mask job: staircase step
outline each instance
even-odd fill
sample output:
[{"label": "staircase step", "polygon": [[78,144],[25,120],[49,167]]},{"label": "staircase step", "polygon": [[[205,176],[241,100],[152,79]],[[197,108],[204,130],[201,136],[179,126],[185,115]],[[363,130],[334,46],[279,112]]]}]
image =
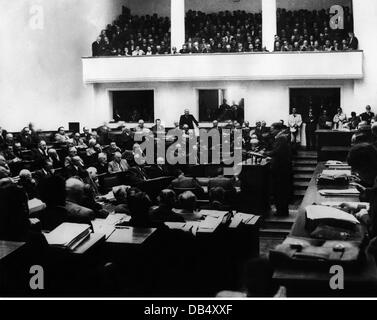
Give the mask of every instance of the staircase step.
[{"label": "staircase step", "polygon": [[297,159],[299,160],[294,160],[294,165],[301,166],[317,166],[317,160],[311,159]]},{"label": "staircase step", "polygon": [[294,181],[293,185],[295,189],[304,189],[306,190],[309,184],[309,182],[307,181]]},{"label": "staircase step", "polygon": [[294,190],[294,196],[297,197],[304,197],[304,196],[306,192],[306,190]]},{"label": "staircase step", "polygon": [[317,159],[318,157],[318,155],[316,151],[298,151],[297,156],[296,154],[295,158],[300,158],[313,159]]},{"label": "staircase step", "polygon": [[314,166],[293,166],[293,171],[296,172],[308,172],[312,173],[314,172],[316,167]]},{"label": "staircase step", "polygon": [[298,180],[303,181],[310,181],[313,175],[309,173],[297,173],[295,174],[294,174],[293,178],[295,179],[293,180],[300,181]]},{"label": "staircase step", "polygon": [[289,235],[290,231],[289,229],[282,229],[268,228],[262,229],[264,228],[260,229],[260,236],[263,237],[274,237],[272,238],[278,237],[276,238],[282,237],[284,238]]}]

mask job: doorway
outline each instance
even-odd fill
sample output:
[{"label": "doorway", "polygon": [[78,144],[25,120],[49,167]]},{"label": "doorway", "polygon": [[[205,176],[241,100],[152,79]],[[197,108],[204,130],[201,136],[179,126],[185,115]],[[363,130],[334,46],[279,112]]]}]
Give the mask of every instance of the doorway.
[{"label": "doorway", "polygon": [[319,117],[323,109],[326,109],[329,116],[332,119],[337,112],[337,108],[341,105],[341,88],[290,88],[290,113],[293,107],[295,107],[298,113],[304,117],[308,115],[309,109],[312,108],[314,116],[317,118]]}]

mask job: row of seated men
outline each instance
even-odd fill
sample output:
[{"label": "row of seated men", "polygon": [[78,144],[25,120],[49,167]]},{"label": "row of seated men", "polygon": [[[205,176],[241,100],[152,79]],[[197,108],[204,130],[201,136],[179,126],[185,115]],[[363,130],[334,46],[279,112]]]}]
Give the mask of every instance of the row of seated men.
[{"label": "row of seated men", "polygon": [[[194,255],[201,250],[194,250],[193,235],[182,231],[172,232],[162,223],[166,221],[181,222],[201,219],[195,195],[188,191],[177,196],[173,190],[167,189],[160,191],[156,207],[148,195],[137,188],[122,186],[115,194],[116,199],[114,211],[119,212],[126,212],[132,219],[121,226],[143,227],[155,226],[159,235],[148,246],[144,246],[144,254],[135,255],[127,251],[127,257],[125,261],[114,256],[109,252],[96,253],[95,261],[90,263],[73,260],[61,253],[50,250],[41,229],[31,223],[27,202],[28,197],[24,189],[9,179],[0,179],[0,240],[26,242],[21,255],[11,261],[10,266],[0,264],[0,270],[8,277],[6,282],[0,284],[0,290],[3,295],[67,295],[83,294],[87,296],[99,295],[144,296],[185,295],[194,296],[198,294],[213,294],[222,289],[238,290],[242,296],[271,297],[276,294],[277,288],[272,281],[272,268],[268,261],[263,259],[253,259],[246,266],[246,274],[236,276],[244,282],[237,286],[226,286],[224,281],[225,273],[215,279],[216,291],[207,292],[204,287],[209,285],[209,277],[203,271],[203,256]],[[42,223],[42,230],[51,230],[61,223],[66,221],[90,224],[86,216],[94,213],[88,209],[84,209],[77,203],[83,203],[87,197],[87,186],[78,178],[71,178],[66,181],[58,176],[49,176],[38,187],[39,194],[47,206],[38,216]],[[45,271],[45,290],[37,292],[29,290],[30,275],[29,270],[31,265],[42,265]],[[217,209],[222,197],[221,187],[213,191],[213,207]],[[217,259],[227,259],[227,255],[218,254]],[[182,278],[183,273],[185,281],[177,284],[176,280]],[[227,296],[233,293],[221,292],[219,296]],[[222,270],[223,264],[212,267]],[[226,263],[226,260],[216,260],[216,263]],[[222,245],[221,250],[227,249]],[[277,293],[282,296],[281,290]]]},{"label": "row of seated men", "polygon": [[[170,24],[169,18],[159,18],[155,13],[152,17],[148,15],[140,17],[132,15],[128,8],[123,7],[123,14],[103,31],[92,45],[93,56],[133,56],[171,54],[246,52],[254,52],[267,51],[262,46],[261,13],[247,13],[243,11],[230,11],[208,14],[198,11],[189,10],[186,15],[187,42],[181,48],[171,47],[169,30]],[[342,51],[358,49],[358,41],[352,32],[352,14],[347,6],[344,10],[345,16],[344,22],[345,26],[339,31],[333,31],[329,25],[330,17],[329,10],[311,11],[300,10],[291,12],[284,9],[277,9],[279,33],[275,38],[274,51]]]},{"label": "row of seated men", "polygon": [[[111,205],[111,209],[103,203],[106,199],[102,196],[100,180],[96,168],[83,166],[80,157],[72,153],[59,163],[65,168],[62,172],[54,171],[54,163],[57,159],[44,158],[40,163],[41,167],[32,175],[29,170],[22,169],[17,179],[10,178],[10,171],[7,163],[4,158],[0,157],[1,178],[0,183],[0,220],[0,240],[25,241],[30,252],[28,262],[40,265],[39,257],[44,254],[40,251],[47,245],[41,230],[51,230],[63,222],[77,222],[90,224],[93,219],[106,217],[110,211],[127,213],[132,218],[126,225],[137,227],[155,227],[159,230],[165,230],[164,221],[190,221],[201,220],[202,216],[197,209],[202,204],[199,200],[205,191],[199,180],[181,173],[185,169],[178,166],[165,166],[157,164],[149,168],[135,159],[135,164],[128,163],[121,155],[118,169],[122,168],[121,162],[128,164],[126,170],[121,170],[116,174],[119,179],[117,185],[128,185],[117,189],[114,195],[116,199]],[[207,183],[209,201],[206,208],[221,210],[237,209],[237,192],[234,178],[214,175]],[[274,172],[280,175],[283,171],[281,167],[289,164],[279,160],[281,156],[277,158],[277,149],[281,150],[283,138],[282,123],[272,125],[272,133],[280,146],[275,146],[275,152],[270,153],[271,157],[275,157]],[[27,201],[33,198],[39,198],[46,204],[46,208],[33,217],[38,218],[39,222],[30,218]],[[38,146],[38,151],[42,156],[46,156],[47,147],[42,139]],[[61,128],[55,136],[59,139],[67,134]],[[274,194],[284,195],[279,188]],[[71,147],[66,151],[71,152],[78,151]],[[118,157],[115,150],[113,162]],[[95,155],[100,158],[101,150]],[[63,271],[58,268],[56,272],[59,273]],[[104,166],[109,171],[110,165]],[[105,132],[103,128],[97,132]],[[168,243],[176,243],[170,239]],[[102,185],[107,192],[106,185]],[[72,284],[72,280],[67,283]],[[25,265],[21,263],[20,267]]]}]

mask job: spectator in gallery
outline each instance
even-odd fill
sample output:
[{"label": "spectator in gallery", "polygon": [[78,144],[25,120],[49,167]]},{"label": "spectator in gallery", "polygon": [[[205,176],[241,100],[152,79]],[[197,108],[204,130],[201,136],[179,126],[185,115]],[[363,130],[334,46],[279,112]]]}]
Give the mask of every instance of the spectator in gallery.
[{"label": "spectator in gallery", "polygon": [[312,108],[310,108],[308,112],[308,114],[305,120],[305,124],[306,124],[305,128],[306,138],[306,146],[307,150],[315,150],[316,146],[316,136],[315,132],[317,128],[317,121],[314,115]]},{"label": "spectator in gallery", "polygon": [[101,52],[101,38],[99,35],[94,43],[93,41],[92,48],[92,53],[93,57],[100,56]]},{"label": "spectator in gallery", "polygon": [[347,119],[345,112],[344,114],[341,107],[339,107],[337,108],[337,112],[334,116],[333,120],[334,128],[335,130],[340,129],[342,129],[344,124],[346,123]]},{"label": "spectator in gallery", "polygon": [[189,109],[185,109],[183,115],[181,115],[179,123],[179,127],[183,130],[183,126],[186,125],[188,126],[188,129],[194,129],[194,124],[198,127],[199,127],[199,123],[195,118],[192,114],[191,116]]},{"label": "spectator in gallery", "polygon": [[367,105],[365,109],[366,109],[366,112],[362,113],[360,116],[361,121],[365,121],[368,123],[366,124],[371,124],[371,121],[375,115],[372,111],[371,113],[371,106],[369,105]]},{"label": "spectator in gallery", "polygon": [[290,129],[291,137],[291,143],[294,145],[298,145],[301,141],[301,135],[300,137],[302,122],[303,124],[301,115],[297,113],[297,109],[293,106],[292,111],[292,112],[288,119],[288,125]]},{"label": "spectator in gallery", "polygon": [[349,39],[348,37],[348,45],[347,45],[349,49],[353,50],[357,50],[358,48],[358,44],[359,44],[358,40],[355,36],[353,32],[349,32],[348,35]]},{"label": "spectator in gallery", "polygon": [[322,114],[319,118],[318,121],[319,129],[323,129],[330,130],[332,127],[332,122],[330,118],[327,113],[327,110],[325,109],[323,109]]},{"label": "spectator in gallery", "polygon": [[136,46],[134,51],[132,51],[132,56],[140,56],[145,55],[145,52],[142,50],[141,50],[139,46]]},{"label": "spectator in gallery", "polygon": [[126,172],[129,168],[129,166],[126,160],[124,159],[122,159],[122,155],[120,152],[116,152],[113,159],[108,165],[108,171],[109,173]]}]

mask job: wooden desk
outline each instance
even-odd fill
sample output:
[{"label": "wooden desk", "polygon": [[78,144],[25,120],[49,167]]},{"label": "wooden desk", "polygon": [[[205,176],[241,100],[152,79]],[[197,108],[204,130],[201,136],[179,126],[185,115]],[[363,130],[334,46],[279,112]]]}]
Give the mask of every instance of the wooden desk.
[{"label": "wooden desk", "polygon": [[105,236],[104,234],[96,233],[91,233],[87,239],[79,246],[72,251],[73,254],[81,255],[87,253],[88,251],[93,249],[105,241]]},{"label": "wooden desk", "polygon": [[343,160],[343,155],[347,153],[348,150],[351,145],[351,141],[353,134],[357,131],[351,130],[353,131],[348,131],[326,130],[321,129],[316,131],[317,141],[317,149],[318,155],[320,160],[329,160],[329,159],[325,159],[326,157],[325,147],[333,147],[332,150],[337,152],[341,155],[339,159],[330,159],[332,160]]},{"label": "wooden desk", "polygon": [[1,240],[0,243],[0,260],[4,259],[25,245],[25,242],[21,242],[5,241]]},{"label": "wooden desk", "polygon": [[[301,269],[290,267],[276,267],[273,277],[279,284],[287,287],[289,296],[336,296],[340,297],[351,296],[369,296],[377,295],[377,267],[373,257],[367,255],[366,260],[359,268],[350,270],[345,270],[344,276],[345,290],[338,290],[334,291],[330,289],[329,282],[332,276],[328,270],[306,269]],[[349,202],[359,201],[358,196],[338,197],[323,197],[318,192],[321,188],[317,186],[316,181],[317,175],[322,172],[325,167],[324,163],[320,163],[317,167],[311,180],[300,208],[298,214],[297,218],[291,230],[290,236],[297,237],[311,237],[305,228],[305,208],[309,205],[315,203],[319,204],[326,201]],[[330,190],[330,187],[325,188]]]},{"label": "wooden desk", "polygon": [[117,244],[136,245],[140,245],[144,243],[157,229],[153,228],[141,228],[125,227],[117,228],[106,241],[106,243],[111,244]]}]

